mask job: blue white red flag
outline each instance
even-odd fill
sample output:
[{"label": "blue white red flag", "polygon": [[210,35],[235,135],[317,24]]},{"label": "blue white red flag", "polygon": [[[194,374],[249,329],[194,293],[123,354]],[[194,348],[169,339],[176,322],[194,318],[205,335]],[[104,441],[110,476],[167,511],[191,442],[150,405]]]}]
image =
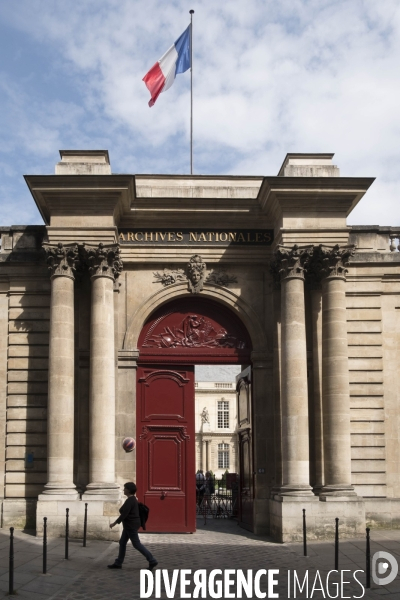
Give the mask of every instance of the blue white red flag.
[{"label": "blue white red flag", "polygon": [[149,107],[153,106],[161,92],[164,92],[171,87],[177,74],[186,72],[191,66],[191,55],[190,51],[191,35],[191,24],[159,60],[155,64],[144,77],[143,80],[151,94],[151,98],[149,102]]}]

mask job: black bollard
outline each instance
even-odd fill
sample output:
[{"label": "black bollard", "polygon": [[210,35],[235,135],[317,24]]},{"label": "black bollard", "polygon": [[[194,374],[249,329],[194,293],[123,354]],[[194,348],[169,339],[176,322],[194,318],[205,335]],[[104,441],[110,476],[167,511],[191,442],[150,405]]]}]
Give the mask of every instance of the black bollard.
[{"label": "black bollard", "polygon": [[83,538],[83,547],[86,547],[87,527],[87,511],[88,503],[85,503],[84,523]]},{"label": "black bollard", "polygon": [[336,518],[335,521],[335,570],[338,571],[339,559],[339,518]]},{"label": "black bollard", "polygon": [[47,517],[44,517],[43,520],[43,574],[47,574]]},{"label": "black bollard", "polygon": [[68,546],[69,526],[69,508],[66,508],[66,521],[65,540],[65,559],[68,559]]},{"label": "black bollard", "polygon": [[10,539],[9,562],[9,595],[14,595],[14,539],[13,535],[14,533],[14,529],[12,526],[10,529]]},{"label": "black bollard", "polygon": [[371,588],[371,566],[370,545],[370,528],[366,528],[366,588],[369,589]]},{"label": "black bollard", "polygon": [[307,556],[307,541],[306,522],[306,509],[303,509],[303,550],[304,556]]}]

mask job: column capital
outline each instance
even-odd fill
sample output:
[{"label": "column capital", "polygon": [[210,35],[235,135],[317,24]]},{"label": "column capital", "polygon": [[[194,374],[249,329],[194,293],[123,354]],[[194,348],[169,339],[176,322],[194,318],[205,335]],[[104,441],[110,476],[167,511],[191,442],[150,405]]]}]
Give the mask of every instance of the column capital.
[{"label": "column capital", "polygon": [[80,261],[78,244],[74,243],[65,245],[61,243],[54,245],[44,243],[43,248],[47,256],[46,261],[51,274],[51,278],[61,276],[68,277],[74,280],[74,273]]},{"label": "column capital", "polygon": [[106,277],[111,279],[114,281],[118,278],[123,268],[123,264],[120,255],[120,246],[115,244],[107,245],[100,243],[97,247],[87,246],[82,247],[85,261],[89,268],[89,272],[92,279],[96,277]]},{"label": "column capital", "polygon": [[309,265],[308,273],[311,283],[316,284],[324,279],[333,278],[345,279],[348,271],[347,267],[349,262],[350,257],[355,254],[355,245],[341,246],[338,245],[332,246],[321,245],[314,247],[313,255]]},{"label": "column capital", "polygon": [[287,278],[295,278],[304,280],[304,273],[307,269],[307,265],[312,254],[313,250],[313,246],[305,246],[301,247],[297,245],[290,247],[279,245],[275,251],[273,260],[271,262],[271,270],[275,283]]}]

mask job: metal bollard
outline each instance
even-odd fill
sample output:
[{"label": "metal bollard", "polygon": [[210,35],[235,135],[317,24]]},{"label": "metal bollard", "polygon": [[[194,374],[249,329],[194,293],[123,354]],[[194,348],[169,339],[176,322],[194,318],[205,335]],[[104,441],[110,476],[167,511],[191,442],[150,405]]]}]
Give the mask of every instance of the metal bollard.
[{"label": "metal bollard", "polygon": [[87,529],[87,511],[88,503],[85,503],[84,523],[83,538],[83,547],[86,547]]},{"label": "metal bollard", "polygon": [[66,521],[65,540],[65,559],[68,559],[68,550],[69,550],[68,546],[69,526],[69,508],[66,508]]},{"label": "metal bollard", "polygon": [[306,509],[303,509],[303,552],[304,556],[307,556],[307,540],[306,521]]},{"label": "metal bollard", "polygon": [[335,521],[335,570],[338,571],[339,559],[339,518],[336,518]]},{"label": "metal bollard", "polygon": [[10,529],[10,538],[9,561],[9,595],[14,595],[14,543],[14,539],[13,535],[14,533],[14,529],[12,526]]},{"label": "metal bollard", "polygon": [[43,520],[43,574],[47,574],[47,517],[44,517]]},{"label": "metal bollard", "polygon": [[370,545],[370,528],[366,528],[366,588],[369,589],[371,588],[371,566]]}]

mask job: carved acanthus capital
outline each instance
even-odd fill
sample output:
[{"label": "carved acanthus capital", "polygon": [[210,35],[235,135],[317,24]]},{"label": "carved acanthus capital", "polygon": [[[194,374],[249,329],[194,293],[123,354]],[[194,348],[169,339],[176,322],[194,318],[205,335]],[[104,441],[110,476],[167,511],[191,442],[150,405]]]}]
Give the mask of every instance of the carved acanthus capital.
[{"label": "carved acanthus capital", "polygon": [[310,262],[308,273],[309,273],[312,282],[316,283],[324,278],[333,277],[345,278],[348,271],[347,267],[349,262],[350,257],[354,255],[355,251],[355,245],[345,246],[339,246],[338,244],[333,247],[322,245],[320,245],[314,248],[313,258]]},{"label": "carved acanthus capital", "polygon": [[274,253],[274,258],[271,263],[271,272],[275,282],[277,282],[289,277],[304,279],[304,273],[307,269],[309,261],[313,251],[313,246],[300,247],[295,244],[291,249],[283,246],[279,246]]},{"label": "carved acanthus capital", "polygon": [[120,255],[120,249],[118,245],[105,245],[101,243],[96,247],[85,246],[83,249],[85,260],[88,266],[91,277],[108,277],[116,280],[122,271],[123,265]]},{"label": "carved acanthus capital", "polygon": [[57,245],[44,244],[43,247],[47,257],[46,261],[52,277],[57,276],[65,276],[74,279],[74,273],[80,261],[78,246],[78,244],[69,244],[65,245],[59,242]]}]

